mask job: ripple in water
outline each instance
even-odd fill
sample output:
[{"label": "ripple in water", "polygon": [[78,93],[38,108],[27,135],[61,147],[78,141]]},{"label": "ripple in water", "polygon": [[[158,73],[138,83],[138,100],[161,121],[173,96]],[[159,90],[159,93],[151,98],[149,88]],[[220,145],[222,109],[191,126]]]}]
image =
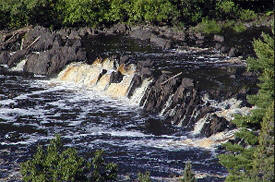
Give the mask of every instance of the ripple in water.
[{"label": "ripple in water", "polygon": [[[86,155],[98,149],[103,149],[108,155],[107,160],[118,163],[120,175],[135,175],[139,172],[150,171],[151,175],[158,181],[163,177],[169,177],[181,175],[184,168],[184,163],[189,160],[192,161],[194,171],[198,174],[204,173],[223,176],[226,174],[225,169],[218,164],[214,149],[205,149],[194,147],[186,143],[182,142],[188,138],[184,135],[178,136],[177,131],[170,128],[150,129],[150,120],[157,121],[159,118],[145,114],[139,106],[129,104],[127,99],[117,100],[113,100],[96,93],[85,88],[76,87],[75,85],[56,83],[38,78],[30,79],[10,73],[9,75],[0,75],[0,82],[0,174],[0,179],[4,180],[8,178],[19,181],[18,169],[18,164],[30,157],[34,153],[37,143],[46,144],[53,138],[55,134],[60,134],[64,140],[65,145],[74,147],[78,149],[82,155]],[[223,181],[219,178],[213,178],[214,181]],[[172,131],[167,133],[163,130]]]}]

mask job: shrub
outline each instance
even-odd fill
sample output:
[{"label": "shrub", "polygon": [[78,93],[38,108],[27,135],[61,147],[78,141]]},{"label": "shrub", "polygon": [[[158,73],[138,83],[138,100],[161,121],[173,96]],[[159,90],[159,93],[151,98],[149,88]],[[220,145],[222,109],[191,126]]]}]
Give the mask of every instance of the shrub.
[{"label": "shrub", "polygon": [[64,18],[63,23],[66,25],[72,26],[85,25],[96,26],[100,24],[103,24],[105,20],[105,15],[109,8],[109,1],[105,0],[63,0],[64,4],[65,5],[58,10],[63,13]]},{"label": "shrub", "polygon": [[187,162],[185,166],[184,173],[184,179],[183,177],[182,182],[196,182],[195,176],[192,171],[192,166],[190,162]]},{"label": "shrub", "polygon": [[117,165],[113,163],[106,163],[102,157],[104,152],[102,151],[104,150],[97,150],[93,159],[92,160],[92,165],[93,169],[92,176],[93,181],[98,182],[112,181],[116,180],[117,176]]},{"label": "shrub", "polygon": [[110,7],[109,11],[105,14],[105,18],[108,22],[112,23],[123,22],[128,21],[129,17],[129,12],[131,12],[131,6],[130,1],[124,0],[112,0],[110,3]]},{"label": "shrub", "polygon": [[[117,175],[117,168],[116,164],[110,163],[105,163],[102,157],[103,151],[96,151],[95,156],[91,163],[78,156],[76,150],[72,148],[64,149],[62,145],[60,136],[58,136],[52,140],[48,146],[45,152],[40,145],[37,149],[37,151],[33,158],[21,164],[21,172],[24,181],[30,182],[31,181],[35,182],[70,181],[87,181],[92,179],[94,181],[100,181],[104,182],[110,179],[116,179]],[[89,180],[87,176],[89,173],[93,173],[92,174]]]},{"label": "shrub", "polygon": [[151,182],[150,175],[150,174],[148,171],[143,174],[144,173],[138,173],[138,181],[141,182]]},{"label": "shrub", "polygon": [[243,23],[242,23],[236,23],[235,25],[234,23],[233,30],[238,33],[244,32],[247,28]]},{"label": "shrub", "polygon": [[201,21],[203,16],[205,15],[209,15],[209,9],[213,9],[212,6],[212,5],[214,1],[212,0],[174,0],[175,3],[177,8],[178,14],[178,18],[177,18],[179,22],[183,22],[186,24],[195,24]]},{"label": "shrub", "polygon": [[216,4],[216,8],[217,16],[221,18],[221,19],[225,19],[236,18],[236,15],[238,11],[238,6],[231,0],[218,0]]},{"label": "shrub", "polygon": [[[26,5],[23,0],[0,0],[1,13],[3,13],[6,17],[3,19],[9,23],[5,25],[7,26],[10,27],[15,27],[17,28],[25,25],[29,23],[29,12],[26,7]],[[2,22],[1,23],[2,25]]]},{"label": "shrub", "polygon": [[239,11],[239,16],[240,20],[247,21],[249,21],[255,19],[257,16],[253,10],[245,9],[243,9]]},{"label": "shrub", "polygon": [[129,16],[129,21],[132,22],[142,22],[147,21],[145,22],[155,23],[164,22],[169,23],[176,20],[177,16],[177,12],[176,8],[170,1],[166,0],[153,0],[149,1],[139,0],[132,0],[128,10]]},{"label": "shrub", "polygon": [[220,33],[222,30],[222,26],[219,24],[214,20],[203,19],[201,23],[199,23],[196,29],[197,31],[202,32],[207,34],[211,34],[214,33],[212,34]]}]

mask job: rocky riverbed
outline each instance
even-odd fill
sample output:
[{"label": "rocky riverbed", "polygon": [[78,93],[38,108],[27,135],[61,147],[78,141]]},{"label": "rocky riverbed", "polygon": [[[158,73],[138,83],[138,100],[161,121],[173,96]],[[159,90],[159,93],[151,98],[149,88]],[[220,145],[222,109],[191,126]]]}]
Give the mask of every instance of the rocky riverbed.
[{"label": "rocky riverbed", "polygon": [[[7,150],[11,149],[12,142],[16,147],[20,142],[16,138],[14,142],[13,136],[21,136],[23,143],[22,148],[30,150],[30,146],[40,141],[34,138],[39,138],[43,141],[50,139],[56,128],[48,123],[51,118],[54,122],[53,126],[61,124],[58,131],[65,134],[69,142],[77,142],[75,146],[83,150],[88,150],[100,147],[109,150],[110,155],[115,155],[112,160],[117,161],[122,156],[121,166],[127,166],[127,161],[134,167],[132,159],[140,155],[139,148],[132,147],[132,142],[144,147],[143,152],[154,153],[147,160],[152,162],[156,165],[160,165],[161,170],[149,167],[156,179],[167,177],[168,173],[178,174],[182,168],[182,164],[175,164],[175,171],[172,165],[160,164],[153,162],[154,156],[159,160],[168,155],[182,162],[180,155],[189,155],[184,146],[195,147],[190,150],[205,157],[190,156],[191,161],[197,162],[197,175],[206,173],[211,167],[207,164],[205,168],[198,166],[208,157],[212,160],[209,164],[217,165],[215,157],[203,150],[212,150],[221,143],[232,138],[236,127],[230,121],[234,118],[234,114],[248,114],[252,107],[246,100],[246,95],[257,93],[257,79],[255,75],[246,71],[246,63],[240,51],[223,43],[225,38],[221,36],[206,37],[200,34],[192,33],[188,34],[164,27],[160,28],[143,26],[131,27],[124,25],[117,25],[109,29],[98,30],[90,28],[68,29],[53,31],[43,27],[27,27],[11,32],[3,32],[0,44],[0,64],[4,65],[0,71],[2,79],[1,84],[1,123],[5,125],[9,117],[11,126],[20,124],[27,125],[38,120],[43,120],[34,131],[40,129],[48,134],[23,133],[4,129],[1,143],[3,150],[0,156],[5,156]],[[107,97],[107,103],[102,99],[89,99],[82,93],[86,92]],[[130,154],[117,154],[125,147],[130,150]],[[31,103],[25,109],[23,103],[26,96]],[[225,176],[223,168],[221,174],[213,169],[212,176],[218,175]],[[99,123],[87,124],[87,118],[93,121],[95,116]],[[6,161],[2,161],[3,165],[14,160],[18,157],[13,156]],[[19,162],[27,154],[19,150]],[[26,86],[25,90],[18,91],[17,84]],[[78,89],[73,89],[65,85],[74,84]],[[71,138],[64,133],[74,133],[75,137]],[[112,125],[108,118],[118,120]],[[123,170],[126,173],[137,172],[139,168],[132,171]],[[81,132],[83,125],[90,131]],[[109,108],[108,99],[115,107]],[[84,106],[90,108],[89,113],[85,112]],[[70,130],[70,126],[76,126],[76,131]],[[33,109],[37,109],[41,113],[36,115]],[[216,47],[226,47],[224,52]],[[32,114],[22,115],[22,110]],[[141,157],[137,166],[143,165]],[[5,166],[16,169],[18,165]],[[97,127],[102,133],[94,133]],[[85,142],[92,148],[84,148]],[[80,100],[71,100],[70,97],[75,97]],[[118,145],[117,141],[122,141],[123,145]],[[83,91],[79,96],[77,90]],[[171,163],[176,162],[168,157]],[[151,149],[148,143],[154,145]],[[158,156],[158,149],[162,151]],[[94,102],[99,103],[98,108]],[[103,142],[92,143],[99,140]],[[33,108],[33,102],[37,107]],[[216,46],[218,42],[221,46]]]}]

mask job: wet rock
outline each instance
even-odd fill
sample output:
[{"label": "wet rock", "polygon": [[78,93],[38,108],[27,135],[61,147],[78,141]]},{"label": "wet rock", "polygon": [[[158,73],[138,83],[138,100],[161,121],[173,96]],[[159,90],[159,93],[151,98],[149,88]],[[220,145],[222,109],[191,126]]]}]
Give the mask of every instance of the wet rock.
[{"label": "wet rock", "polygon": [[8,63],[10,59],[10,55],[8,51],[4,51],[0,53],[0,64],[8,64]]},{"label": "wet rock", "polygon": [[137,28],[136,28],[129,33],[130,37],[142,40],[146,40],[149,41],[151,37],[152,33],[152,32],[148,30],[144,30],[139,27]]},{"label": "wet rock", "polygon": [[165,122],[164,124],[161,120],[153,118],[148,118],[150,119],[146,120],[145,127],[146,132],[150,133],[151,135],[151,133],[158,136],[161,135],[170,134],[171,132],[167,126],[165,126]]},{"label": "wet rock", "polygon": [[122,64],[127,64],[129,60],[130,57],[126,55],[122,56],[121,55],[119,62],[120,66]]},{"label": "wet rock", "polygon": [[151,42],[160,47],[163,49],[170,49],[172,46],[171,40],[166,39],[162,38],[159,37],[155,35],[151,35],[150,39],[150,43]]},{"label": "wet rock", "polygon": [[195,43],[196,45],[200,46],[205,42],[202,40],[196,40]]},{"label": "wet rock", "polygon": [[64,68],[64,66],[73,61],[82,61],[86,60],[86,54],[83,50],[76,46],[72,47],[71,47],[63,46],[65,47],[56,48],[43,52],[38,55],[31,55],[28,59],[24,68],[24,71],[33,73],[37,74],[48,75],[56,74]]},{"label": "wet rock", "polygon": [[60,35],[63,40],[69,39],[68,38],[68,37],[71,31],[69,30],[71,29],[65,28],[63,29],[62,29],[56,32],[56,34]]},{"label": "wet rock", "polygon": [[129,89],[127,97],[130,98],[133,94],[136,89],[136,88],[140,87],[142,83],[142,79],[139,75],[135,74],[131,82],[130,87],[130,91]]},{"label": "wet rock", "polygon": [[195,33],[195,37],[199,40],[204,40],[205,36],[200,33]]},{"label": "wet rock", "polygon": [[233,129],[234,127],[233,125],[229,123],[226,119],[222,117],[218,117],[217,115],[213,114],[207,121],[204,125],[201,131],[201,135],[202,134],[207,137],[211,137],[210,136],[219,132],[225,131],[227,129]]},{"label": "wet rock", "polygon": [[239,56],[239,53],[237,49],[233,47],[229,50],[228,56],[233,57]]},{"label": "wet rock", "polygon": [[140,70],[145,67],[152,68],[153,64],[154,64],[152,60],[151,59],[147,59],[144,61],[139,61],[137,64],[137,69]]},{"label": "wet rock", "polygon": [[52,48],[56,48],[64,46],[64,41],[62,40],[60,35],[57,35],[54,40],[52,46]]},{"label": "wet rock", "polygon": [[18,62],[25,58],[25,57],[28,52],[28,50],[20,50],[16,51],[16,53],[9,57],[11,58],[9,59],[7,64],[8,64],[9,67],[15,66]]},{"label": "wet rock", "polygon": [[220,48],[221,50],[222,44],[218,43],[217,43],[215,45],[215,49],[219,50]]},{"label": "wet rock", "polygon": [[214,35],[213,40],[217,42],[221,42],[220,43],[224,42],[224,36],[218,35]]},{"label": "wet rock", "polygon": [[81,39],[81,37],[78,31],[74,29],[72,29],[68,37],[68,39]]},{"label": "wet rock", "polygon": [[115,71],[111,73],[110,79],[110,83],[120,83],[123,79],[124,74],[123,76],[119,71]]},{"label": "wet rock", "polygon": [[152,76],[153,72],[151,69],[151,68],[146,67],[142,67],[140,73],[141,74],[143,79],[147,78]]},{"label": "wet rock", "polygon": [[81,37],[82,38],[86,36],[91,35],[93,34],[93,30],[89,27],[84,27],[82,28],[81,28],[78,30],[80,38]]},{"label": "wet rock", "polygon": [[109,32],[116,34],[126,34],[126,33],[128,29],[127,25],[123,24],[119,24],[121,23],[117,24],[110,28]]},{"label": "wet rock", "polygon": [[[27,33],[26,32],[24,40],[23,49],[24,49],[28,47],[37,39],[38,39],[38,41],[33,44],[30,49],[31,51],[35,51],[39,52],[51,49],[53,45],[54,40],[57,35],[53,34],[47,29],[43,27],[39,26],[36,26],[36,27]],[[38,38],[39,36],[39,39]]]},{"label": "wet rock", "polygon": [[220,50],[222,53],[226,53],[230,50],[229,49],[227,46],[222,46],[220,49]]}]

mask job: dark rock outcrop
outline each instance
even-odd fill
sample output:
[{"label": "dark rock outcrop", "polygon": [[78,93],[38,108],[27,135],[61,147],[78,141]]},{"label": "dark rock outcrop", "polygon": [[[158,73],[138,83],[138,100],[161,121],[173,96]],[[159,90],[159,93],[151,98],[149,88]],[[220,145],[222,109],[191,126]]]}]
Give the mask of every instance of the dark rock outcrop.
[{"label": "dark rock outcrop", "polygon": [[[141,104],[144,105],[144,109],[149,112],[154,113],[161,113],[166,117],[166,121],[168,121],[177,126],[182,127],[190,131],[194,125],[194,122],[199,121],[197,120],[203,116],[212,109],[203,108],[203,103],[200,97],[200,94],[198,89],[195,85],[193,80],[189,78],[185,78],[179,77],[172,79],[168,81],[169,78],[168,75],[161,75],[159,79],[155,82],[147,92],[144,97]],[[202,111],[205,110],[205,112]],[[198,111],[198,113],[195,112]]]},{"label": "dark rock outcrop", "polygon": [[8,51],[2,51],[0,54],[0,64],[7,64],[10,59],[10,55]]},{"label": "dark rock outcrop", "polygon": [[136,88],[140,87],[142,83],[142,79],[139,75],[135,74],[130,84],[130,85],[127,96],[129,98],[133,95],[133,91],[134,92]]},{"label": "dark rock outcrop", "polygon": [[235,125],[224,118],[222,117],[218,117],[218,116],[214,114],[207,118],[206,118],[207,120],[204,125],[201,131],[201,135],[208,137],[209,137],[213,134],[224,131],[227,129],[231,129],[235,128]]},{"label": "dark rock outcrop", "polygon": [[[32,29],[28,29],[24,32],[24,36],[20,37],[17,41],[21,43],[20,49],[16,50],[13,54],[8,51],[3,51],[0,55],[0,63],[6,64],[10,67],[14,66],[20,61],[24,59],[28,59],[24,67],[25,72],[33,73],[37,74],[50,75],[58,73],[67,64],[73,61],[86,61],[86,53],[82,47],[81,41],[78,38],[80,34],[84,36],[88,33],[88,29],[80,31],[69,31],[71,32],[63,31],[69,35],[66,36],[53,32],[46,28],[37,26]],[[73,39],[68,39],[71,37]]]},{"label": "dark rock outcrop", "polygon": [[111,73],[110,79],[110,83],[120,83],[123,79],[124,74],[123,76],[119,71],[115,71]]},{"label": "dark rock outcrop", "polygon": [[69,47],[67,46],[55,48],[49,50],[45,52],[42,52],[38,54],[33,54],[29,56],[23,71],[34,73],[37,74],[50,75],[55,74],[62,70],[64,66],[72,62],[73,61],[85,61],[86,59],[86,53],[82,50],[80,49],[80,45],[74,45],[76,46]]}]

